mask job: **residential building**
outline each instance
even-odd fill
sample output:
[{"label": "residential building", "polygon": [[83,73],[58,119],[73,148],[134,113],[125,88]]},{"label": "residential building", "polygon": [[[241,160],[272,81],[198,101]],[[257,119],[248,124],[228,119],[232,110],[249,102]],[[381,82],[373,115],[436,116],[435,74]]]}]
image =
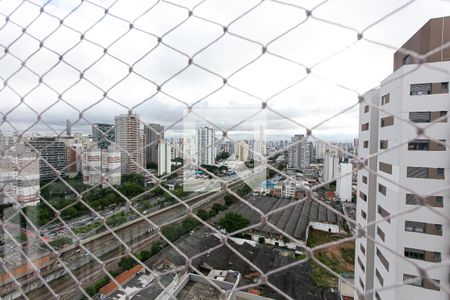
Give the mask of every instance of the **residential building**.
[{"label": "residential building", "polygon": [[111,185],[121,185],[121,151],[112,144],[108,149],[102,149],[94,145],[93,146],[84,150],[82,162],[83,183],[92,186],[101,184],[103,188],[108,187],[108,183]]},{"label": "residential building", "polygon": [[111,142],[115,143],[115,129],[113,124],[101,123],[94,123],[92,127],[92,141],[97,144],[97,146],[101,149],[107,149],[111,143]]},{"label": "residential building", "polygon": [[320,141],[316,141],[315,144],[315,160],[323,160],[325,155],[325,152],[327,148],[327,144],[324,142]]},{"label": "residential building", "polygon": [[157,162],[158,166],[157,171],[157,175],[160,176],[171,172],[171,148],[169,144],[164,142],[159,142],[158,149],[158,160]]},{"label": "residential building", "polygon": [[216,155],[215,136],[215,130],[212,128],[204,126],[206,127],[199,127],[197,130],[197,141],[196,165],[214,165]]},{"label": "residential building", "polygon": [[40,164],[40,180],[51,180],[59,176],[65,176],[67,172],[66,167],[66,147],[64,142],[59,141],[57,137],[32,137],[28,143],[40,156],[39,166]]},{"label": "residential building", "polygon": [[288,156],[288,168],[294,169],[303,170],[309,167],[310,163],[310,145],[307,140],[307,138],[302,134],[298,134],[291,138],[291,145],[289,145]]},{"label": "residential building", "polygon": [[157,124],[151,123],[144,127],[145,141],[145,151],[146,159],[147,163],[156,164],[158,163],[158,148],[160,141],[164,141],[164,126]]},{"label": "residential building", "polygon": [[23,144],[17,144],[7,149],[3,145],[0,149],[0,204],[10,203],[22,205],[36,205],[40,201],[39,194],[40,189],[39,172],[39,160],[37,155],[30,147]]},{"label": "residential building", "polygon": [[351,202],[352,200],[352,164],[350,163],[340,163],[338,166],[337,172],[336,189],[336,194],[342,202]]},{"label": "residential building", "polygon": [[[375,221],[376,215],[376,210],[377,178],[376,174],[377,170],[377,158],[375,155],[377,151],[379,112],[377,108],[370,105],[377,105],[379,101],[379,89],[374,89],[364,95],[364,100],[360,106],[359,121],[359,147],[358,151],[359,159],[365,162],[365,168],[358,169],[357,182],[357,209],[356,220],[357,224],[366,228],[366,233],[367,237],[358,238],[355,243],[355,279],[356,287],[363,291],[374,289],[375,259],[374,245],[375,233],[375,225],[366,226]],[[373,295],[369,295],[369,299],[373,299]],[[374,142],[369,144],[369,140]]]},{"label": "residential building", "polygon": [[[355,282],[360,291],[376,290],[374,294],[369,295],[369,299],[448,299],[449,281],[448,267],[437,267],[441,262],[450,261],[450,225],[446,216],[450,216],[450,203],[448,185],[450,174],[450,155],[448,145],[450,127],[447,116],[450,108],[449,95],[449,75],[444,70],[450,70],[450,51],[445,47],[450,41],[450,17],[431,19],[394,54],[394,73],[381,82],[379,95],[369,95],[360,106],[360,159],[372,154],[379,153],[368,160],[368,168],[377,173],[378,177],[362,169],[358,175],[357,222],[362,225],[375,221],[376,225],[368,227],[367,233],[377,244],[363,238],[357,240],[356,247]],[[420,69],[410,51],[420,54],[432,53]],[[381,289],[395,282],[404,282],[403,286],[392,289]],[[412,262],[427,271],[428,278],[423,278]],[[371,103],[382,107],[383,111],[376,112]],[[419,131],[424,129],[425,135],[416,136]],[[422,204],[432,206],[432,210]]]},{"label": "residential building", "polygon": [[323,163],[323,178],[324,182],[331,182],[335,180],[336,180],[338,174],[339,156],[337,147],[329,147],[325,152]]},{"label": "residential building", "polygon": [[242,140],[237,142],[237,146],[236,147],[237,151],[236,155],[238,160],[243,161],[247,161],[249,158],[249,146],[245,140]]},{"label": "residential building", "polygon": [[140,129],[139,115],[135,114],[123,114],[115,117],[115,137],[117,145],[121,151],[121,174],[141,173],[145,167],[144,165],[143,152],[143,140]]}]

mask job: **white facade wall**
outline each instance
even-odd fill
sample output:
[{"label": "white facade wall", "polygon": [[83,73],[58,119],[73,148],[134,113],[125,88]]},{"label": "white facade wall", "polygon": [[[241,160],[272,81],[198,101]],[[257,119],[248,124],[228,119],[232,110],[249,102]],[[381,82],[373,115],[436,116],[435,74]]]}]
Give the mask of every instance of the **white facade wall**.
[{"label": "white facade wall", "polygon": [[[450,246],[450,225],[446,216],[450,216],[450,192],[448,188],[450,176],[450,151],[448,145],[450,138],[450,124],[448,120],[432,124],[424,122],[410,124],[395,117],[392,125],[383,127],[370,123],[368,132],[360,132],[359,156],[367,156],[369,150],[363,147],[364,140],[368,140],[370,151],[375,147],[375,152],[380,151],[380,141],[387,142],[387,152],[377,155],[375,167],[378,175],[373,181],[365,169],[358,172],[358,191],[367,191],[367,201],[362,201],[358,195],[357,222],[363,225],[374,220],[379,222],[373,229],[376,242],[372,250],[371,257],[364,261],[364,255],[359,248],[361,243],[368,244],[364,239],[358,239],[356,246],[356,254],[363,261],[365,272],[356,261],[355,268],[356,272],[355,283],[362,290],[357,278],[363,277],[366,281],[366,291],[372,284],[381,299],[448,299],[448,294],[444,288],[450,288],[448,267],[436,267],[443,262],[450,260],[449,250]],[[447,74],[436,69],[450,70],[450,61],[429,63],[430,68],[424,67],[417,70],[417,65],[404,65],[381,83],[380,94],[377,105],[381,105],[384,111],[380,111],[379,120],[393,115],[409,121],[411,112],[448,112],[450,108],[450,98],[448,92],[436,94],[410,95],[411,84],[435,83],[439,85],[450,80]],[[403,282],[405,274],[421,277],[413,263],[428,270],[429,278],[437,280],[444,287],[439,290],[432,289],[426,281],[421,280],[420,286],[406,285],[393,289],[381,289],[395,282]],[[445,140],[447,144],[446,150],[412,150],[407,144],[415,139],[430,140]],[[423,196],[442,197],[442,205],[435,205],[432,210],[419,204],[407,203],[407,194],[415,194]],[[408,177],[408,167],[432,168],[431,170],[443,169],[443,177],[439,178],[435,173],[427,178],[416,178]],[[405,230],[407,222],[425,223],[427,232],[413,232]],[[425,254],[415,259],[409,258],[405,255],[412,250]],[[365,104],[361,104],[360,126],[366,122],[369,114],[361,111]],[[417,137],[417,130],[415,126],[426,128],[426,136]],[[403,257],[401,258],[376,244],[384,245]],[[381,98],[385,95],[389,95],[389,102],[382,105]],[[380,162],[390,166],[387,171],[380,170]],[[369,177],[368,187],[361,182],[363,176]],[[367,221],[361,217],[361,209],[366,211]],[[391,214],[397,217],[386,221]],[[403,213],[416,207],[417,210]],[[385,215],[380,212],[380,207]]]},{"label": "white facade wall", "polygon": [[197,129],[197,150],[196,161],[197,165],[214,165],[216,155],[215,134],[215,129],[208,127],[201,127]]},{"label": "white facade wall", "polygon": [[344,202],[351,202],[352,198],[352,164],[348,163],[340,163],[338,167],[338,172],[337,176],[338,176],[336,184],[336,193],[340,200]]},{"label": "white facade wall", "polygon": [[170,148],[168,144],[166,143],[160,143],[158,146],[158,171],[157,175],[160,176],[171,172],[171,159]]},{"label": "white facade wall", "polygon": [[323,164],[323,177],[325,182],[330,182],[335,180],[338,174],[339,157],[337,151],[334,149],[327,149],[325,153]]},{"label": "white facade wall", "polygon": [[102,184],[103,188],[108,186],[107,182],[111,185],[121,185],[121,151],[114,146],[110,145],[108,149],[101,149],[95,146],[84,150],[83,155],[82,163],[83,183],[92,186]]},{"label": "white facade wall", "polygon": [[30,147],[23,144],[17,144],[8,149],[4,153],[0,153],[3,157],[0,160],[0,203],[10,203],[22,205],[35,205],[39,203],[40,199],[39,195],[40,188],[39,160],[36,153],[32,152]]}]

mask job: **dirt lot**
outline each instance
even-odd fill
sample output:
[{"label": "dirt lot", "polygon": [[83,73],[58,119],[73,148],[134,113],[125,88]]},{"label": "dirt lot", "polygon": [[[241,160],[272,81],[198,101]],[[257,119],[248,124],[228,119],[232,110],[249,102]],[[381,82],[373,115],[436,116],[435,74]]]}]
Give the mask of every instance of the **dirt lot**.
[{"label": "dirt lot", "polygon": [[[340,243],[336,245],[327,247],[319,251],[315,252],[315,257],[321,262],[329,267],[338,274],[347,273],[354,273],[354,241],[348,241],[350,242]],[[316,263],[310,263],[313,270],[313,276],[317,285],[321,287],[337,287],[338,283],[338,279],[333,275],[328,272]],[[342,239],[343,237],[338,235],[326,233],[321,231],[311,230],[309,234],[307,245],[310,247],[314,247]]]}]

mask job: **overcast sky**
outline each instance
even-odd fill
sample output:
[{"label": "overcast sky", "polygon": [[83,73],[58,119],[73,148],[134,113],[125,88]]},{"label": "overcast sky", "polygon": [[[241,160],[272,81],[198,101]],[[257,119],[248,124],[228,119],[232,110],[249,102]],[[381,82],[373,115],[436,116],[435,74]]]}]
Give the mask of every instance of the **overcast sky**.
[{"label": "overcast sky", "polygon": [[[63,130],[66,118],[77,123],[72,130],[90,133],[89,122],[113,122],[114,116],[132,109],[139,114],[144,123],[160,123],[178,133],[182,127],[182,121],[173,126],[187,112],[185,108],[195,103],[193,110],[212,123],[217,122],[221,129],[229,128],[261,110],[261,99],[266,100],[289,86],[293,86],[269,100],[268,107],[309,128],[356,103],[358,94],[375,87],[392,72],[394,48],[398,48],[429,19],[450,11],[450,2],[441,0],[330,0],[313,11],[314,17],[341,24],[347,29],[305,16],[305,10],[287,4],[292,3],[310,10],[323,1],[305,0],[265,1],[242,17],[237,18],[260,2],[252,0],[207,0],[198,5],[198,0],[147,1],[143,0],[104,0],[78,1],[49,1],[41,14],[40,9],[47,1],[1,0],[0,5],[0,78],[8,83],[0,85],[0,111],[14,127],[7,123],[0,124],[0,130],[7,133],[17,131],[52,133],[51,129],[41,121],[34,125],[38,112],[49,126],[58,132]],[[357,135],[357,110],[353,109],[325,123],[314,131],[316,135],[329,140],[350,140]],[[267,121],[266,129],[270,137],[284,138],[304,131],[301,127],[279,115],[268,112],[264,117]],[[208,109],[215,112],[221,109],[239,112],[219,121],[217,114],[208,114]],[[233,129],[237,136],[253,128],[250,120]],[[364,39],[357,41],[357,32],[364,31],[365,38],[389,45],[393,48],[376,45]],[[365,28],[402,6],[403,8],[370,28]],[[198,66],[188,65],[190,56]],[[261,56],[263,46],[267,46],[267,52]],[[188,9],[193,9],[193,15],[189,18]],[[81,111],[85,120],[78,121]],[[305,67],[312,69],[307,76]],[[302,22],[295,30],[287,31]],[[162,85],[158,94],[157,85]]]}]

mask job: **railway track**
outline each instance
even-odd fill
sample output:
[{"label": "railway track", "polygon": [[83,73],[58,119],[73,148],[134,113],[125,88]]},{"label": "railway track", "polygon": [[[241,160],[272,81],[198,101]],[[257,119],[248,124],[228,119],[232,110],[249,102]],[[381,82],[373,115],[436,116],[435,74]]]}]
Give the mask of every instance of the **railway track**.
[{"label": "railway track", "polygon": [[[82,294],[73,278],[69,274],[65,274],[57,279],[52,280],[49,284],[54,293],[58,294],[61,299],[74,299],[81,298]],[[106,274],[102,271],[102,266],[95,261],[91,261],[85,265],[72,271],[72,273],[80,282],[82,287],[84,288],[94,283]],[[152,213],[145,216],[157,224],[162,225],[170,222],[186,214],[186,208],[180,202],[173,205]],[[186,202],[195,212],[202,208],[210,206],[217,202],[222,201],[225,190],[211,192],[188,199]],[[147,220],[141,217],[121,225],[113,229],[115,233],[129,231],[135,228],[142,228],[142,224],[149,225]],[[27,293],[28,299],[50,299],[54,298],[53,294],[44,286],[42,286]],[[128,245],[133,251],[144,248],[149,245],[155,240],[159,238],[155,233],[147,232],[148,237],[140,240],[133,244]],[[119,246],[105,255],[98,257],[103,261],[123,255],[125,247],[118,245]],[[89,245],[100,239],[104,238],[111,234],[108,230],[80,242],[89,250]],[[62,256],[67,253],[72,253],[76,252],[79,246],[72,245],[62,250]],[[111,271],[117,268],[119,259],[110,262],[105,266],[107,270]],[[244,183],[240,180],[229,185],[230,188],[236,188]],[[86,274],[91,274],[87,277],[86,278]]]}]

